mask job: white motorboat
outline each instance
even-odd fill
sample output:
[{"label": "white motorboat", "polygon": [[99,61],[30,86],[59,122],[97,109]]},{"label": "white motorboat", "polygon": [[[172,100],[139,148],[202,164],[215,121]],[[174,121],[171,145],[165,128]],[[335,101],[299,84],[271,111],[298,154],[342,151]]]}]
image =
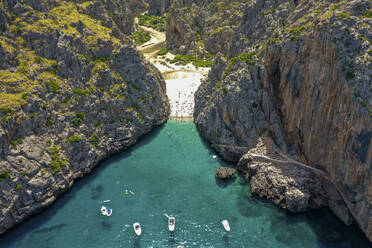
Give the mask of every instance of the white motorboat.
[{"label": "white motorboat", "polygon": [[140,236],[142,232],[141,228],[140,223],[137,222],[133,224],[133,227],[135,232],[137,236]]},{"label": "white motorboat", "polygon": [[105,206],[103,206],[102,205],[101,210],[102,215],[107,215],[107,210]]},{"label": "white motorboat", "polygon": [[103,207],[102,205],[101,210],[102,215],[111,216],[113,210],[110,208],[106,208],[104,205]]},{"label": "white motorboat", "polygon": [[230,230],[230,226],[227,220],[223,220],[222,223],[223,226],[226,231],[229,232]]},{"label": "white motorboat", "polygon": [[175,217],[169,217],[168,220],[169,231],[173,232],[175,228]]}]

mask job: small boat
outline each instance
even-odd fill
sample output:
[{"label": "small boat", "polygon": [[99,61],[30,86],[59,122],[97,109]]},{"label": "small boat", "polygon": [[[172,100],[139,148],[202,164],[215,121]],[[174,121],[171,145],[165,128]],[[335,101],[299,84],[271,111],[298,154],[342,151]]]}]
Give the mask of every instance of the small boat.
[{"label": "small boat", "polygon": [[105,206],[103,206],[102,205],[101,210],[102,215],[107,215],[107,210]]},{"label": "small boat", "polygon": [[105,215],[110,216],[111,216],[112,212],[112,209],[111,208],[107,208],[106,212],[107,210],[107,214]]},{"label": "small boat", "polygon": [[173,232],[175,228],[175,217],[169,217],[168,220],[169,231]]},{"label": "small boat", "polygon": [[228,233],[230,231],[230,227],[228,221],[227,220],[223,220],[222,223],[223,226]]},{"label": "small boat", "polygon": [[133,227],[135,232],[137,236],[140,236],[142,231],[141,228],[140,223],[137,222],[133,224]]}]

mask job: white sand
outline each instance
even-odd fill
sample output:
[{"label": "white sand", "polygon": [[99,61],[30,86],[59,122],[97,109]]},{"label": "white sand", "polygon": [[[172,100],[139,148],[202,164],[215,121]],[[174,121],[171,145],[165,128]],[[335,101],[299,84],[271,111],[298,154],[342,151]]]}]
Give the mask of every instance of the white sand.
[{"label": "white sand", "polygon": [[191,64],[185,65],[177,65],[166,62],[166,58],[172,60],[176,56],[170,53],[162,57],[157,57],[156,55],[157,51],[164,47],[165,39],[165,34],[149,28],[141,26],[141,28],[149,32],[152,38],[150,41],[137,48],[144,54],[145,58],[157,67],[162,74],[165,80],[167,88],[167,94],[169,98],[171,107],[171,117],[181,118],[182,117],[192,117],[194,109],[194,94],[201,83],[201,81],[208,73],[210,68],[197,68]]}]

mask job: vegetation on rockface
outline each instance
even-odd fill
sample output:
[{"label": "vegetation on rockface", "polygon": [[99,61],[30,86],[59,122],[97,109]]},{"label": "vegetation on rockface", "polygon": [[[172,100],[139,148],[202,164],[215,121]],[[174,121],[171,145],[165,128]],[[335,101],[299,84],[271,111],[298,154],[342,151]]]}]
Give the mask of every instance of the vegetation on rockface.
[{"label": "vegetation on rockface", "polygon": [[9,179],[10,177],[10,173],[6,170],[1,170],[0,173],[0,182],[1,182],[6,179]]},{"label": "vegetation on rockface", "polygon": [[131,35],[131,37],[134,41],[137,46],[141,45],[151,40],[151,38],[150,34],[142,29],[138,29],[140,30]]},{"label": "vegetation on rockface", "polygon": [[[167,48],[174,53],[191,53],[197,55],[205,54],[207,52],[215,54],[219,52],[225,54],[228,49],[227,45],[231,40],[231,33],[239,24],[243,15],[244,6],[248,3],[244,0],[231,1],[227,0],[220,0],[218,1],[184,1],[182,8],[171,8],[169,14],[168,14],[174,24],[174,28],[168,29],[167,39]],[[184,46],[186,49],[179,49]]]},{"label": "vegetation on rockface", "polygon": [[194,55],[183,55],[177,54],[174,59],[169,62],[174,63],[179,63],[184,65],[190,63],[197,67],[209,67],[213,64],[213,60],[211,58],[207,59],[200,58]]},{"label": "vegetation on rockface", "polygon": [[89,141],[92,145],[93,147],[97,147],[99,143],[99,138],[97,134],[95,133],[90,137]]},{"label": "vegetation on rockface", "polygon": [[79,135],[74,134],[74,135],[71,136],[67,139],[66,140],[67,143],[76,143],[81,141],[81,139]]},{"label": "vegetation on rockface", "polygon": [[[77,175],[81,176],[87,173],[104,158],[135,143],[140,136],[147,132],[154,126],[164,122],[169,114],[169,104],[167,100],[163,80],[156,68],[149,65],[135,48],[129,36],[134,28],[135,18],[139,13],[131,9],[133,4],[125,0],[89,1],[39,0],[35,1],[6,1],[6,5],[0,1],[0,142],[3,146],[3,155],[0,159],[0,186],[6,196],[1,198],[1,205],[10,206],[3,209],[0,219],[0,233],[20,222],[32,213],[39,211],[43,206],[37,203],[51,201],[71,186]],[[34,202],[22,200],[25,193],[31,194],[36,198]],[[37,194],[38,189],[31,185],[41,184],[45,194]],[[135,111],[126,111],[127,107],[137,105]],[[80,165],[80,157],[84,157],[84,169]],[[9,192],[17,196],[12,198]]]},{"label": "vegetation on rockface", "polygon": [[[89,50],[99,50],[102,42],[107,42],[117,47],[121,46],[121,41],[111,34],[113,30],[103,25],[102,21],[93,18],[81,12],[89,5],[93,3],[93,1],[77,4],[72,2],[56,1],[58,6],[46,12],[40,12],[27,6],[27,14],[20,17],[16,17],[10,28],[9,34],[13,37],[0,36],[0,49],[4,49],[9,55],[13,57],[17,65],[15,71],[4,70],[0,70],[0,107],[11,108],[26,104],[28,100],[27,96],[32,93],[35,86],[43,86],[49,90],[52,94],[59,94],[64,84],[64,80],[58,76],[58,64],[56,60],[47,59],[36,54],[32,44],[31,44],[23,38],[30,32],[43,35],[61,34],[63,33],[71,37],[76,40],[80,38]],[[87,92],[80,92],[77,93],[85,94]]]},{"label": "vegetation on rockface", "polygon": [[138,21],[139,25],[140,25],[152,28],[158,31],[162,32],[166,31],[166,26],[167,16],[162,16],[143,14],[145,15],[141,15],[138,17],[139,23]]},{"label": "vegetation on rockface", "polygon": [[58,146],[52,146],[54,147],[49,147],[48,151],[50,155],[51,161],[50,161],[52,168],[52,173],[54,174],[62,171],[61,167],[66,166],[67,166],[68,162],[68,160],[66,159],[62,159],[60,153],[60,147]]},{"label": "vegetation on rockface", "polygon": [[21,184],[17,184],[15,189],[17,190],[21,190],[23,187],[23,185]]}]

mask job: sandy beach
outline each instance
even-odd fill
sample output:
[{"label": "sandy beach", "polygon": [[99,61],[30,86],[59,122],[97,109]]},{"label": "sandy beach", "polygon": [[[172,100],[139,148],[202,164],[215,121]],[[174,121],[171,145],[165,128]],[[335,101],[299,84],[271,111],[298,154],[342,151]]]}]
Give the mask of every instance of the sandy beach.
[{"label": "sandy beach", "polygon": [[201,80],[206,77],[210,69],[209,67],[198,68],[192,65],[193,64],[181,65],[173,64],[167,61],[171,60],[176,56],[168,52],[165,56],[157,56],[157,52],[162,48],[164,48],[165,42],[165,33],[159,32],[148,27],[140,26],[140,27],[151,34],[151,40],[142,45],[137,47],[139,51],[141,51],[147,60],[148,60],[156,67],[157,67],[162,74],[165,80],[167,88],[167,94],[169,98],[171,107],[171,119],[180,119],[184,118],[188,119],[192,119],[194,108],[194,94],[201,83]]}]

